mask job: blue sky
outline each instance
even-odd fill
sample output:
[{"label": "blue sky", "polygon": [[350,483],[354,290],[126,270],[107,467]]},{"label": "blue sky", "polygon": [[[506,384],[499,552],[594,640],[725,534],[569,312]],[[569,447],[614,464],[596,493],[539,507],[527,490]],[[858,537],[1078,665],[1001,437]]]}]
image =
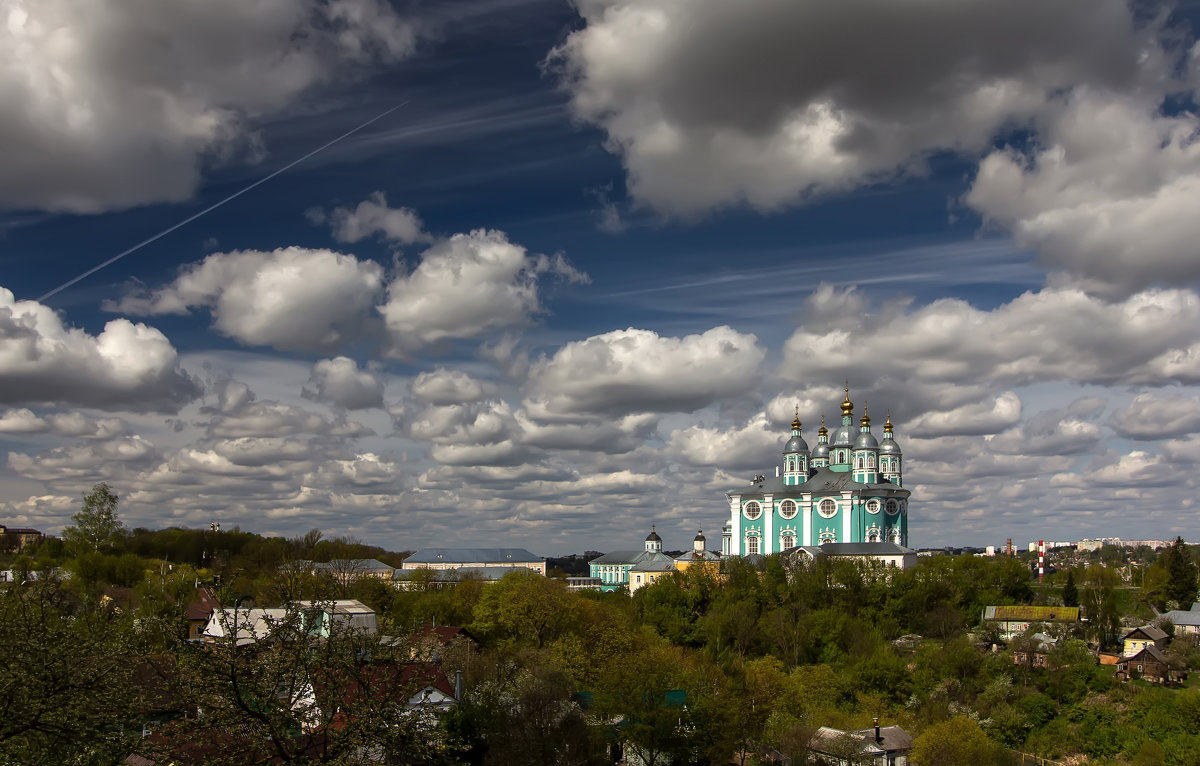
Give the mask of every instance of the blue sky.
[{"label": "blue sky", "polygon": [[[670,547],[685,547],[697,527],[716,535],[728,513],[724,492],[774,467],[795,407],[813,438],[822,414],[833,420],[845,380],[879,425],[890,408],[905,456],[915,546],[1108,536],[1200,539],[1194,504],[1200,447],[1199,122],[1194,113],[1200,74],[1195,3],[1128,5],[1120,0],[810,3],[791,0],[510,0],[388,4],[385,0],[163,1],[113,10],[77,0],[13,0],[0,9],[0,91],[11,105],[0,125],[0,448],[0,515],[10,523],[59,531],[93,482],[110,481],[130,525],[224,525],[294,536],[314,527],[393,548],[504,543],[546,554],[635,546],[654,522]],[[398,105],[340,143],[40,302],[39,297]]]}]

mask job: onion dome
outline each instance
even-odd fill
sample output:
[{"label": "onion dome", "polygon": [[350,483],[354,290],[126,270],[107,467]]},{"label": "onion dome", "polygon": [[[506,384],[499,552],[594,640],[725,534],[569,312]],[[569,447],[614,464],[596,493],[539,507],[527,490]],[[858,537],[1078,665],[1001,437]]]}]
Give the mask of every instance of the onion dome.
[{"label": "onion dome", "polygon": [[866,410],[866,404],[864,404],[864,413],[860,420],[861,431],[855,441],[854,446],[855,450],[864,449],[877,449],[879,445],[876,439],[870,431],[871,420]]},{"label": "onion dome", "polygon": [[822,415],[822,423],[818,431],[819,440],[816,446],[811,453],[812,458],[817,459],[821,458],[825,459],[829,459],[828,431],[824,422],[824,415]]},{"label": "onion dome", "polygon": [[784,453],[808,453],[810,450],[808,445],[804,439],[798,435],[793,435],[786,443],[784,449]]},{"label": "onion dome", "polygon": [[835,447],[852,447],[857,433],[853,431],[852,426],[844,425],[834,431],[830,444]]},{"label": "onion dome", "polygon": [[844,400],[841,404],[842,415],[845,417],[848,416],[852,416],[853,412],[854,406],[849,397],[849,393],[848,382],[845,389],[845,396]]},{"label": "onion dome", "polygon": [[880,448],[881,454],[901,455],[901,450],[893,435],[893,425],[889,413],[884,425],[884,436]]},{"label": "onion dome", "polygon": [[700,529],[694,539],[694,542],[701,543],[706,542],[706,539],[701,530]]},{"label": "onion dome", "polygon": [[646,537],[646,542],[657,542],[661,543],[662,541],[661,537],[657,535],[654,524],[652,526],[652,530],[650,534]]}]

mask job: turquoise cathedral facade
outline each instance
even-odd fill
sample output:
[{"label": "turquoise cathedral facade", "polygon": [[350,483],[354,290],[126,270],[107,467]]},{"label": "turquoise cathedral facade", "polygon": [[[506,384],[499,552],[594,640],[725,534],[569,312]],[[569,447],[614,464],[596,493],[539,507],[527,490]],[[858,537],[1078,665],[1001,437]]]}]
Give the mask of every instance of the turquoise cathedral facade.
[{"label": "turquoise cathedral facade", "polygon": [[865,409],[858,426],[854,427],[854,406],[847,390],[841,406],[842,422],[831,436],[822,421],[817,443],[811,450],[802,435],[802,425],[797,415],[783,450],[782,461],[774,477],[756,476],[749,486],[728,491],[730,517],[723,530],[722,553],[726,555],[767,555],[798,546],[820,545],[824,543],[866,543],[887,542],[908,547],[907,515],[910,492],[903,488],[902,451],[894,436],[890,414],[885,424],[882,440],[877,440],[871,430],[871,420]]}]

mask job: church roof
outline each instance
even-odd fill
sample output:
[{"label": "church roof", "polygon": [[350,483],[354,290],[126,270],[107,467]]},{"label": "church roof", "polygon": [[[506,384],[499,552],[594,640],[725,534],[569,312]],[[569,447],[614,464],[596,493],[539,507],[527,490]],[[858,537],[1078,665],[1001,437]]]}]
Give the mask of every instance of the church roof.
[{"label": "church roof", "polygon": [[712,551],[706,550],[693,550],[676,557],[675,561],[683,562],[702,561],[721,561],[721,555]]},{"label": "church roof", "polygon": [[666,554],[657,552],[653,552],[645,559],[634,566],[631,571],[634,572],[655,572],[672,571],[675,569],[674,560]]},{"label": "church roof", "polygon": [[770,493],[776,497],[796,497],[804,493],[818,494],[823,493],[838,493],[844,491],[863,491],[871,489],[878,490],[878,494],[905,497],[909,496],[909,491],[889,482],[883,481],[873,484],[858,482],[853,479],[852,473],[835,471],[828,467],[821,467],[810,473],[809,479],[804,483],[797,485],[786,485],[782,477],[765,477],[762,481],[754,483],[744,490],[730,490],[727,494],[738,494],[745,498]]},{"label": "church roof", "polygon": [[591,560],[588,564],[611,565],[627,565],[631,564],[635,565],[641,563],[649,557],[658,556],[667,556],[665,554],[643,550],[627,550],[623,551],[615,551]]}]

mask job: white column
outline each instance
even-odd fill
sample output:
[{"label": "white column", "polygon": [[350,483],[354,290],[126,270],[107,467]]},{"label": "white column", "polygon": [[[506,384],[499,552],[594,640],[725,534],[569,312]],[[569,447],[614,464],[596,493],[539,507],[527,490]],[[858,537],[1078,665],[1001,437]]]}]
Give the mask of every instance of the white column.
[{"label": "white column", "polygon": [[842,502],[845,508],[843,516],[843,529],[842,534],[839,539],[839,542],[852,542],[852,514],[853,494],[850,492],[843,492],[842,498]]},{"label": "white column", "polygon": [[763,501],[763,510],[764,514],[763,531],[764,540],[763,547],[761,551],[762,555],[768,555],[774,552],[775,547],[773,533],[774,523],[773,525],[774,518],[773,495],[765,495]]},{"label": "white column", "polygon": [[802,544],[808,546],[812,546],[812,500],[811,495],[806,494],[802,496],[800,512],[802,515],[803,521]]},{"label": "white column", "polygon": [[740,495],[730,496],[731,520],[731,554],[740,556],[744,554],[743,547],[740,505]]}]

